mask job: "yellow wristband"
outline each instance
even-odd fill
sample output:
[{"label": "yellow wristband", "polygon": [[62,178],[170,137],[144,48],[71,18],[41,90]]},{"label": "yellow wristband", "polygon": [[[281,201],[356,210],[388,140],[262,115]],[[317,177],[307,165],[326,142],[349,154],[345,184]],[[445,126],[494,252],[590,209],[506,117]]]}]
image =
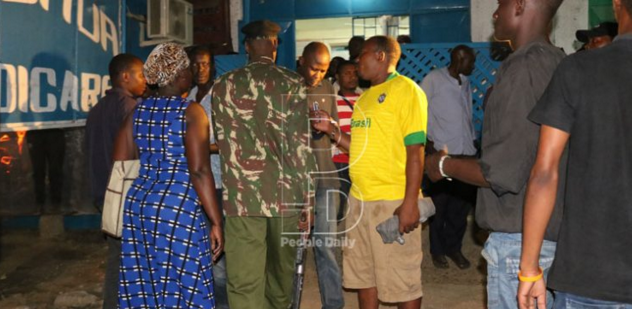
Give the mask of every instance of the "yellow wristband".
[{"label": "yellow wristband", "polygon": [[540,271],[538,275],[534,276],[526,277],[522,275],[521,271],[518,272],[518,275],[519,281],[524,282],[535,282],[539,280],[543,277],[543,271],[541,267],[539,269]]}]

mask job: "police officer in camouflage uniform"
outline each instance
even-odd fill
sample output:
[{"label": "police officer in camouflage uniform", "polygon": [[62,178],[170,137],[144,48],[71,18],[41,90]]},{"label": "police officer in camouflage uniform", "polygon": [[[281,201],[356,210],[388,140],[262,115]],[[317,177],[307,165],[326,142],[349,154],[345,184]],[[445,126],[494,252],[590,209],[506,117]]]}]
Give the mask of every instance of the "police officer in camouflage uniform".
[{"label": "police officer in camouflage uniform", "polygon": [[245,67],[228,72],[219,78],[213,88],[212,104],[216,122],[217,142],[220,150],[224,191],[223,202],[226,217],[225,230],[229,304],[231,308],[287,308],[291,301],[299,215],[313,195],[309,173],[317,168],[309,145],[310,131],[306,90],[301,77],[296,73],[275,65],[279,26],[269,21],[255,21],[243,27],[242,31],[245,35],[245,47],[250,59]]}]

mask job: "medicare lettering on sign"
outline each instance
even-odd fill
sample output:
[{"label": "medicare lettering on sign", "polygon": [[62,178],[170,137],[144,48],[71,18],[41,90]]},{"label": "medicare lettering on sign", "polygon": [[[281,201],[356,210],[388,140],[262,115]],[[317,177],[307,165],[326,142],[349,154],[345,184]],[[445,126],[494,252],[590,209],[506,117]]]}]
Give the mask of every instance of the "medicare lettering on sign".
[{"label": "medicare lettering on sign", "polygon": [[111,86],[107,70],[110,59],[119,52],[121,47],[120,36],[120,1],[70,0],[0,0],[0,93],[0,131],[7,131],[80,126],[84,125],[88,112]]}]

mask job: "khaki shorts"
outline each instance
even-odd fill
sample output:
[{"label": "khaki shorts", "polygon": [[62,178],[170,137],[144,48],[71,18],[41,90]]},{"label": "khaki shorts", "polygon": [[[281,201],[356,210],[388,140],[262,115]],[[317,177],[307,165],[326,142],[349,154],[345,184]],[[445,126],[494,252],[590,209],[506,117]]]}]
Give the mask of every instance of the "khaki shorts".
[{"label": "khaki shorts", "polygon": [[390,303],[404,302],[423,297],[421,264],[423,255],[422,251],[421,226],[410,233],[404,235],[405,244],[401,245],[398,243],[384,244],[376,229],[378,224],[392,216],[395,209],[401,205],[402,201],[381,201],[363,202],[350,195],[349,200],[349,212],[346,220],[347,246],[343,247],[343,284],[345,288],[356,289],[377,288],[379,300]]}]

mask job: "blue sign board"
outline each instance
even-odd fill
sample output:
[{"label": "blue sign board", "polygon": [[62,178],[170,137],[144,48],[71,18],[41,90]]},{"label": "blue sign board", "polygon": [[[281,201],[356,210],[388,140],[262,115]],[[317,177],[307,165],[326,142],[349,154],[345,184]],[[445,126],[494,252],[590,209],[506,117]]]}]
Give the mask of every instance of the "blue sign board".
[{"label": "blue sign board", "polygon": [[111,86],[108,74],[108,64],[112,57],[120,52],[123,45],[121,41],[121,1],[73,0],[0,0],[0,131],[34,130],[47,128],[83,126],[88,112]]}]

